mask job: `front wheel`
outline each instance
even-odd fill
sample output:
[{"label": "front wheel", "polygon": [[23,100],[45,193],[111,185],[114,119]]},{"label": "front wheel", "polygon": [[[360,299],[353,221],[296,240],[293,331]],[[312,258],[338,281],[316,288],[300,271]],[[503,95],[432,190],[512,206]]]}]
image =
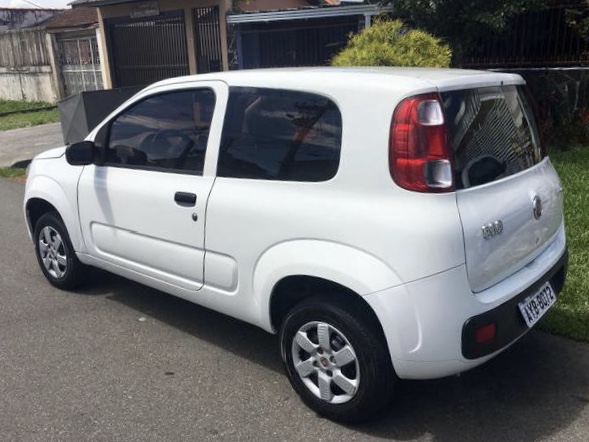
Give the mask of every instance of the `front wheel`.
[{"label": "front wheel", "polygon": [[57,214],[51,212],[45,214],[40,217],[36,224],[34,232],[35,249],[38,262],[44,275],[49,282],[56,287],[67,290],[72,289],[79,285],[82,281],[83,276],[86,272],[86,268],[78,259],[75,253],[66,229],[62,221]]},{"label": "front wheel", "polygon": [[387,404],[395,378],[384,340],[373,324],[366,320],[364,315],[350,313],[356,310],[321,299],[304,300],[288,314],[282,325],[280,336],[282,357],[290,382],[305,404],[321,415],[337,421],[356,423],[368,419]]}]

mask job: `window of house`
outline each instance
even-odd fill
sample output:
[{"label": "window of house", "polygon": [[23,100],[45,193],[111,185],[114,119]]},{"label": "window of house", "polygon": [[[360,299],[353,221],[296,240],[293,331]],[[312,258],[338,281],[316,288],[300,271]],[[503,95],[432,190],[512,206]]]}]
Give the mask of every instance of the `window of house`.
[{"label": "window of house", "polygon": [[155,95],[136,104],[119,115],[111,124],[108,144],[105,155],[105,164],[168,171],[180,171],[188,173],[202,174],[209,131],[215,104],[215,96],[213,91],[208,88],[198,90],[186,90]]},{"label": "window of house", "polygon": [[302,92],[271,89],[232,87],[230,94],[224,125],[218,164],[217,176],[256,179],[291,181],[309,181],[313,182],[329,180],[336,174],[339,164],[341,144],[342,122],[340,111],[330,99],[319,95]]}]

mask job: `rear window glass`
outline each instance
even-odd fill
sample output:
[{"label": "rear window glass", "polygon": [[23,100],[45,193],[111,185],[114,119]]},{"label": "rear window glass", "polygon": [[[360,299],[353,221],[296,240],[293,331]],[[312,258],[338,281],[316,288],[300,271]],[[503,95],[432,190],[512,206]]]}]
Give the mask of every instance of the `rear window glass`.
[{"label": "rear window glass", "polygon": [[218,176],[241,178],[288,181],[308,181],[313,182],[329,180],[336,174],[339,165],[342,127],[341,115],[336,105],[329,99],[319,95],[303,92],[261,88],[231,87],[224,125],[218,163]]},{"label": "rear window glass", "polygon": [[536,164],[542,159],[537,128],[523,86],[502,86],[443,92],[442,97],[450,135],[450,143],[455,155],[455,181],[457,189],[472,187],[490,182],[515,174]]}]

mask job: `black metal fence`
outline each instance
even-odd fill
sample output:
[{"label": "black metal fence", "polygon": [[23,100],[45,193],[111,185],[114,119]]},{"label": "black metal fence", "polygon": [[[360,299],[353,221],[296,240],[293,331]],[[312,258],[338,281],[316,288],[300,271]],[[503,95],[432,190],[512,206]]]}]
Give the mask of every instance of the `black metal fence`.
[{"label": "black metal fence", "polygon": [[146,85],[162,79],[189,74],[189,70],[184,15],[183,10],[162,12],[159,16],[136,19],[125,17],[109,19],[105,21],[107,34],[111,51],[111,62],[114,86],[118,87]]},{"label": "black metal fence", "polygon": [[221,71],[223,67],[222,60],[222,51],[220,29],[219,8],[216,6],[212,7],[206,7],[194,9],[194,13],[196,45],[197,69],[199,73],[204,73]]},{"label": "black metal fence", "polygon": [[567,23],[565,19],[565,6],[560,6],[544,10],[527,13],[515,17],[503,34],[480,41],[477,48],[468,52],[462,61],[463,67],[484,68],[565,67],[574,66],[589,66],[589,41],[585,40],[574,30]]},{"label": "black metal fence", "polygon": [[545,141],[549,147],[570,147],[578,144],[585,145],[589,144],[589,68],[556,68],[554,69],[537,69],[507,70],[522,75],[525,79],[535,102],[537,115],[541,132]]},{"label": "black metal fence", "polygon": [[290,21],[234,25],[231,53],[235,54],[236,59],[233,67],[245,69],[254,68],[311,66],[327,65],[333,56],[344,47],[350,34],[358,32],[364,22],[364,17],[352,16],[323,19],[315,19],[311,21]]}]

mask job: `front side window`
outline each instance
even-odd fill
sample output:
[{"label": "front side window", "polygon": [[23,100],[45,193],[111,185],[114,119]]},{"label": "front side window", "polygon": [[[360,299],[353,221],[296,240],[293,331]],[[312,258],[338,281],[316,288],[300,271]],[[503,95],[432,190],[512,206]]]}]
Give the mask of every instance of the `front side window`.
[{"label": "front side window", "polygon": [[339,164],[341,143],[342,121],[339,109],[330,99],[319,95],[303,92],[272,89],[232,87],[230,91],[230,95],[224,124],[217,171],[217,176],[268,180],[317,182],[331,179],[336,174]]},{"label": "front side window", "polygon": [[105,164],[110,165],[132,167],[166,171],[178,171],[196,174],[202,174],[208,137],[215,104],[215,95],[211,89],[198,89],[165,93],[152,96],[134,105],[115,118],[111,125],[105,156]]},{"label": "front side window", "polygon": [[450,141],[455,157],[455,182],[458,189],[484,184],[522,171],[538,163],[542,158],[537,128],[523,86],[500,86],[443,92],[442,97],[450,131]]}]

